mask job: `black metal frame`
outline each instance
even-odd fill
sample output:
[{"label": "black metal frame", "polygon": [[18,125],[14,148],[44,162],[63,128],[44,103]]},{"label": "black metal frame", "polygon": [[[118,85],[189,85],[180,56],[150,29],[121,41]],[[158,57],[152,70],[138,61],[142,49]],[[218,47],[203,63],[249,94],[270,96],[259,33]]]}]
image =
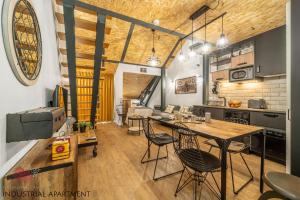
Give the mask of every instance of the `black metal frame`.
[{"label": "black metal frame", "polygon": [[[201,197],[201,193],[203,185],[204,184],[208,187],[219,200],[220,198],[220,188],[213,174],[215,172],[220,171],[217,169],[213,169],[210,171],[204,171],[206,172],[193,170],[195,172],[191,172],[192,170],[193,169],[189,169],[189,167],[185,165],[181,158],[180,153],[184,149],[196,149],[200,152],[200,146],[198,142],[196,134],[192,133],[190,129],[185,125],[179,122],[174,124],[174,127],[176,127],[175,131],[173,127],[172,129],[172,136],[177,139],[179,140],[173,140],[173,145],[176,153],[181,161],[182,165],[183,165],[184,169],[182,172],[174,195],[176,197],[178,193],[190,183],[194,180],[194,184],[193,199],[197,200],[197,195],[198,191],[197,188],[201,183],[200,196],[198,197]],[[207,179],[207,174],[211,174],[212,177],[216,186],[217,186],[218,191],[217,192]],[[187,172],[189,176],[185,181],[181,184],[182,179],[185,172]],[[208,163],[204,162],[203,163],[199,163],[199,165],[205,165]],[[190,161],[193,158],[189,158]],[[185,159],[187,158],[182,158]]]},{"label": "black metal frame", "polygon": [[94,61],[94,68],[93,79],[92,98],[91,113],[90,120],[93,124],[94,126],[95,122],[95,119],[97,103],[98,99],[99,87],[101,68],[103,51],[103,45],[104,41],[105,29],[106,16],[98,13],[97,20],[97,24],[96,31],[97,29],[96,35],[96,39]]},{"label": "black metal frame", "polygon": [[[143,124],[144,131],[148,141],[147,149],[143,156],[141,160],[141,163],[144,164],[150,162],[155,161],[155,166],[153,174],[153,180],[156,181],[170,176],[175,175],[182,172],[182,170],[181,170],[164,175],[160,176],[161,177],[156,177],[156,172],[158,161],[159,160],[168,158],[168,151],[167,144],[161,145],[157,145],[158,147],[157,155],[155,159],[150,159],[151,153],[151,145],[154,144],[151,140],[151,137],[153,137],[146,134],[150,134],[150,131],[153,132],[152,128],[150,124],[150,119],[148,118],[143,120],[147,120],[147,130],[145,130],[144,121]],[[160,156],[160,149],[162,146],[166,146],[166,151],[167,155],[162,157],[158,157]],[[146,160],[144,160],[146,156],[147,154],[148,159]],[[155,135],[154,132],[153,135]]]},{"label": "black metal frame", "polygon": [[135,24],[131,23],[127,37],[123,51],[120,62],[124,62],[124,61],[126,54],[131,38],[134,28]]},{"label": "black metal frame", "polygon": [[64,19],[65,23],[65,27],[66,45],[67,50],[68,70],[70,87],[71,103],[71,108],[72,116],[77,119],[78,115],[77,110],[77,92],[76,87],[77,89],[76,76],[76,59],[75,38],[75,21],[74,14],[75,0],[63,0]]},{"label": "black metal frame", "polygon": [[[229,145],[231,141],[230,140],[226,140],[213,137],[208,137],[208,135],[204,133],[198,132],[194,132],[198,135],[206,138],[215,139],[220,148],[221,162],[221,200],[226,200],[226,192],[227,182],[226,184],[227,177],[226,173],[227,169],[227,153]],[[261,156],[260,154],[261,159],[260,170],[260,192],[263,193],[264,187],[264,182],[263,178],[264,174],[265,148],[265,139],[266,131],[264,128],[263,132],[256,132],[248,133],[249,136],[255,134],[259,134],[260,136],[260,143],[264,145],[263,146],[261,150]],[[175,126],[165,121],[159,119],[151,118],[151,119],[159,122],[163,125],[170,127],[174,127]],[[242,137],[237,137],[235,138],[231,138],[234,139],[238,139]],[[244,137],[247,135],[243,136]]]}]

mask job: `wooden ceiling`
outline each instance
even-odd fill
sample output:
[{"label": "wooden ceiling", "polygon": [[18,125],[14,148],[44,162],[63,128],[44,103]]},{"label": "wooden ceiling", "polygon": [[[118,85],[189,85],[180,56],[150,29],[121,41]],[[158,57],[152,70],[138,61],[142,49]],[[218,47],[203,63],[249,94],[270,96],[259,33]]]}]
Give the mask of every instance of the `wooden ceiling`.
[{"label": "wooden ceiling", "polygon": [[[188,19],[191,14],[205,4],[214,9],[207,12],[207,22],[223,13],[227,12],[224,18],[224,31],[231,43],[237,42],[285,24],[285,5],[288,0],[244,0],[240,1],[236,0],[159,0],[152,1],[136,0],[129,1],[127,0],[109,0],[105,1],[93,0],[81,0],[81,1],[92,5],[110,10],[151,23],[155,19],[160,19],[160,26],[172,30],[185,34],[191,33],[191,21]],[[75,11],[76,35],[76,50],[78,54],[85,54],[91,56],[87,59],[77,58],[76,63],[80,66],[85,65],[93,67],[93,60],[89,59],[94,56],[95,46],[90,44],[95,40],[96,34],[95,30],[96,26],[96,13],[76,7]],[[110,60],[115,60],[119,61],[121,58],[128,32],[130,27],[130,23],[114,18],[109,18],[106,23],[105,48],[105,57]],[[137,25],[134,28],[131,40],[129,44],[126,56],[124,61],[132,63],[145,64],[147,59],[151,54],[152,42],[152,35],[151,30]],[[179,37],[156,31],[155,44],[157,54],[163,63],[171,51]],[[220,34],[221,28],[221,19],[214,22],[207,27],[207,40],[215,44]],[[63,22],[61,0],[55,0],[56,6],[55,10],[58,23],[58,32],[64,32],[63,27]],[[194,21],[194,30],[204,24],[204,15]],[[114,73],[117,65],[106,63],[106,71],[103,73]],[[204,40],[204,28],[196,33],[195,37],[201,40]]]},{"label": "wooden ceiling", "polygon": [[151,75],[144,74],[130,73],[124,73],[123,76],[123,98],[126,99],[137,99],[141,93],[147,86],[153,78],[155,76]]}]

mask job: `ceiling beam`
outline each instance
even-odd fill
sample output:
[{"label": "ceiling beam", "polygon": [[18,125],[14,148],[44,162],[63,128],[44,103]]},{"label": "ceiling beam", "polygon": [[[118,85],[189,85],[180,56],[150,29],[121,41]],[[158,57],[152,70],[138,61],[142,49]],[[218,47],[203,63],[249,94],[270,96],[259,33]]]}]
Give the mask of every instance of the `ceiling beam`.
[{"label": "ceiling beam", "polygon": [[[92,54],[83,53],[77,52],[76,54],[76,58],[83,59],[94,60],[94,55]],[[65,49],[60,48],[59,50],[61,54],[66,55],[67,55],[67,50]],[[103,58],[104,60],[108,58],[104,56]]]},{"label": "ceiling beam", "polygon": [[63,8],[65,15],[64,13],[65,28],[66,45],[67,51],[68,69],[70,88],[71,104],[71,108],[72,116],[76,118],[76,122],[78,118],[77,111],[77,93],[76,84],[77,86],[76,79],[76,58],[75,37],[75,27],[74,8],[75,4],[74,0],[64,0],[63,3]]},{"label": "ceiling beam", "polygon": [[99,90],[99,82],[101,70],[100,70],[102,62],[102,57],[104,48],[103,47],[105,31],[105,28],[106,16],[102,14],[98,14],[97,18],[96,35],[96,45],[94,57],[94,68],[93,79],[92,98],[91,112],[90,119],[91,123],[95,124],[96,110],[98,98]]},{"label": "ceiling beam", "polygon": [[82,2],[78,0],[75,0],[75,3],[77,7],[80,7],[85,9],[94,11],[98,13],[120,19],[137,25],[142,26],[146,28],[152,29],[169,34],[174,35],[181,38],[186,36],[185,35],[185,34],[180,33],[173,30],[172,30],[158,26],[155,25],[151,23],[148,23],[138,19],[124,15],[113,11],[98,7]]},{"label": "ceiling beam", "polygon": [[134,28],[135,25],[132,23],[131,22],[130,28],[128,32],[127,38],[125,44],[121,58],[121,62],[123,62],[125,58],[126,54],[131,38]]},{"label": "ceiling beam", "polygon": [[176,43],[168,56],[164,63],[162,67],[166,67],[167,64],[170,59],[173,55],[177,47],[182,40],[180,39],[178,39]]},{"label": "ceiling beam", "polygon": [[122,61],[124,62],[113,60],[106,59],[108,60],[103,60],[104,62],[117,64],[121,63],[130,65],[134,65],[143,67],[152,68],[162,68],[160,67],[156,67],[147,65],[134,63],[128,62]]}]

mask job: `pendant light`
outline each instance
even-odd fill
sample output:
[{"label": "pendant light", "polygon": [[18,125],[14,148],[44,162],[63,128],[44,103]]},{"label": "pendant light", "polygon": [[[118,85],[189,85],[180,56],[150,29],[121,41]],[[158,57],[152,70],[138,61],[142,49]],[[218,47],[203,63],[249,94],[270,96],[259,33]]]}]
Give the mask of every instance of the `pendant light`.
[{"label": "pendant light", "polygon": [[224,28],[223,30],[224,22],[223,23],[224,14],[222,17],[222,32],[219,39],[218,38],[217,45],[216,43],[217,48],[221,49],[227,47],[229,42],[227,38],[224,33]]},{"label": "pendant light", "polygon": [[183,54],[182,43],[182,39],[181,41],[181,46],[180,55],[179,53],[178,59],[180,62],[184,62],[186,59],[185,55]]},{"label": "pendant light", "polygon": [[205,30],[205,40],[203,45],[202,46],[201,50],[202,54],[209,54],[209,53],[211,49],[211,45],[207,42],[206,37],[207,28],[206,19],[206,11],[205,13],[205,28],[204,26]]},{"label": "pendant light", "polygon": [[196,53],[193,49],[193,43],[194,45],[193,40],[194,39],[193,36],[194,33],[193,28],[193,18],[192,21],[192,43],[191,48],[189,54],[190,57],[194,57],[196,54]]},{"label": "pendant light", "polygon": [[153,41],[152,46],[152,54],[147,60],[147,64],[154,67],[158,66],[160,64],[160,60],[155,54],[155,48],[154,43],[155,35],[155,31],[156,30],[152,29],[153,40],[152,43]]}]

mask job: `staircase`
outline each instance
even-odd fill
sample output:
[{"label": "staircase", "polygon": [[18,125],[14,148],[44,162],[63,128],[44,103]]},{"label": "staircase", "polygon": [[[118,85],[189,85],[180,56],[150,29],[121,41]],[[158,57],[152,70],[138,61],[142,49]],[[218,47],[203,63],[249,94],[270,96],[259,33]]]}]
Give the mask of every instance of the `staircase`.
[{"label": "staircase", "polygon": [[140,105],[145,106],[147,106],[159,82],[161,78],[160,76],[155,76],[150,82],[144,90],[143,90],[138,98],[140,101]]}]

